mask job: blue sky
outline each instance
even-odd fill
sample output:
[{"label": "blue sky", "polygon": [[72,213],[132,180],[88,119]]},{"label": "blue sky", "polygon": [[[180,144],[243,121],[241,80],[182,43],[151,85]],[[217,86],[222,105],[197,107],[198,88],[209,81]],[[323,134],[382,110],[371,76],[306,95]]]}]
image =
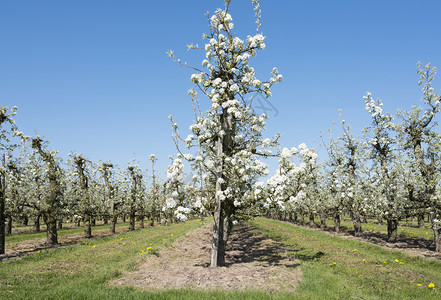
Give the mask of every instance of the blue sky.
[{"label": "blue sky", "polygon": [[[34,135],[36,131],[50,141],[52,149],[57,149],[64,158],[71,149],[97,161],[100,157],[123,166],[135,156],[144,168],[148,166],[147,157],[156,152],[160,171],[168,164],[167,156],[176,152],[172,139],[168,115],[172,114],[186,136],[186,130],[193,120],[192,107],[186,91],[191,87],[190,71],[173,63],[164,52],[172,48],[178,57],[198,67],[204,58],[204,52],[186,52],[186,44],[202,43],[201,34],[208,31],[206,13],[224,5],[222,1],[134,1],[85,0],[68,1],[28,0],[14,1],[0,0],[0,105],[18,105],[17,125],[25,134]],[[273,67],[277,66],[285,81],[273,87],[272,105],[279,111],[277,115],[269,113],[268,136],[280,131],[283,135],[281,146],[292,147],[304,142],[311,147],[319,147],[321,130],[326,131],[338,117],[337,112],[340,108],[357,135],[370,121],[362,98],[367,90],[384,101],[384,109],[394,112],[398,108],[408,109],[413,105],[419,105],[420,89],[417,84],[416,64],[419,60],[441,67],[441,52],[440,25],[441,1],[276,1],[262,0],[262,31],[266,38],[267,47],[251,62],[259,78],[266,79]],[[236,32],[241,39],[256,32],[251,1],[232,1],[231,10]],[[440,93],[441,81],[438,77],[434,84],[436,91]]]}]

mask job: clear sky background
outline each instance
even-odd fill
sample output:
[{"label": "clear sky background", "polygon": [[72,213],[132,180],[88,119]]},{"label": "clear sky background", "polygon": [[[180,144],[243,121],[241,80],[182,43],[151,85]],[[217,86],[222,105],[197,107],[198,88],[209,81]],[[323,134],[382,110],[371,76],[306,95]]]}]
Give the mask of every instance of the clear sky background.
[{"label": "clear sky background", "polygon": [[[172,62],[164,52],[172,48],[178,57],[198,67],[204,58],[204,52],[187,52],[186,45],[190,43],[204,44],[201,37],[208,29],[205,13],[224,6],[222,0],[198,1],[82,0],[68,1],[0,0],[0,105],[18,106],[17,125],[27,135],[40,134],[50,141],[50,149],[60,150],[60,155],[65,158],[71,149],[96,161],[101,158],[124,166],[135,156],[143,168],[150,166],[146,158],[153,152],[158,156],[158,169],[164,170],[168,163],[168,156],[176,153],[172,139],[170,122],[167,117],[172,113],[185,137],[193,120],[192,106],[186,92],[192,85],[190,79],[191,71]],[[318,149],[320,142],[320,130],[326,131],[338,117],[337,110],[341,108],[345,118],[357,135],[370,121],[362,96],[368,91],[384,100],[384,110],[408,109],[413,105],[419,105],[421,90],[417,84],[416,63],[420,61],[441,67],[441,1],[418,0],[380,1],[276,1],[262,0],[262,31],[266,38],[267,47],[251,63],[260,79],[267,79],[272,68],[276,66],[284,77],[283,83],[273,86],[271,103],[279,113],[270,112],[267,129],[268,137],[279,131],[283,134],[280,146],[293,147],[303,142]],[[254,14],[250,0],[232,0],[231,9],[236,34],[242,38],[255,33]],[[441,81],[439,77],[433,86],[440,93]],[[209,101],[201,97],[201,103]]]}]

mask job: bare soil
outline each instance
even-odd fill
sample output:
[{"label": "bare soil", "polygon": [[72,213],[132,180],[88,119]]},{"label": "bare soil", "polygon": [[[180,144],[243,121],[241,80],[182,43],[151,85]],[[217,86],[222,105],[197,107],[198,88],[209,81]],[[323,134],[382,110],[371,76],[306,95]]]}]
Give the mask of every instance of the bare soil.
[{"label": "bare soil", "polygon": [[212,222],[188,233],[186,236],[182,237],[169,247],[160,251],[159,255],[147,255],[133,272],[124,272],[123,276],[110,282],[109,285],[116,285],[133,286],[145,289],[173,289],[188,288],[200,290],[244,290],[291,291],[295,289],[302,277],[298,261],[289,257],[287,249],[275,241],[264,237],[259,231],[244,223],[236,225],[232,233],[227,251],[225,267],[213,268],[209,267],[211,251],[211,244]]}]

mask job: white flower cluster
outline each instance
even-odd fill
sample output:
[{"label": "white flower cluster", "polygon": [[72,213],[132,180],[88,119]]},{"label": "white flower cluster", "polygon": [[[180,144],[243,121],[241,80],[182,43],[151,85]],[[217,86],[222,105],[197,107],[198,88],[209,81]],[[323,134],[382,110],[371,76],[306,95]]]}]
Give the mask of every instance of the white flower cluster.
[{"label": "white flower cluster", "polygon": [[177,181],[181,182],[185,179],[184,166],[181,159],[177,157],[169,167],[166,174],[167,175],[167,179],[171,181],[172,182],[177,182]]},{"label": "white flower cluster", "polygon": [[373,116],[371,117],[376,117],[377,115],[381,115],[382,112],[382,108],[383,104],[381,100],[379,99],[378,99],[376,104],[375,100],[371,97],[371,93],[369,92],[367,92],[365,96],[363,98],[365,101],[366,106],[365,109]]},{"label": "white flower cluster", "polygon": [[181,206],[178,206],[174,213],[175,213],[176,218],[180,220],[180,221],[184,221],[188,220],[187,214],[188,215],[191,211],[191,209],[190,208],[186,208]]}]

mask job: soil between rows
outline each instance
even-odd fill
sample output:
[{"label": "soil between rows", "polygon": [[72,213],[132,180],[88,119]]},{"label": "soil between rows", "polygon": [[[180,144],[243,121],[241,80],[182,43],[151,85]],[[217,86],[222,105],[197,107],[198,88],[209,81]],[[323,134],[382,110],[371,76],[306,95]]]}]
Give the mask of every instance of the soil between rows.
[{"label": "soil between rows", "polygon": [[251,289],[271,291],[294,291],[302,277],[298,261],[289,258],[287,249],[275,241],[265,237],[258,231],[246,223],[236,225],[232,233],[227,251],[225,267],[213,268],[209,267],[211,251],[211,244],[212,222],[190,232],[176,241],[169,247],[160,251],[159,256],[151,255],[143,256],[143,260],[138,266],[136,271],[123,273],[122,277],[112,280],[108,285],[125,286],[133,286],[145,289],[175,289],[188,288],[200,290],[247,290]]}]

